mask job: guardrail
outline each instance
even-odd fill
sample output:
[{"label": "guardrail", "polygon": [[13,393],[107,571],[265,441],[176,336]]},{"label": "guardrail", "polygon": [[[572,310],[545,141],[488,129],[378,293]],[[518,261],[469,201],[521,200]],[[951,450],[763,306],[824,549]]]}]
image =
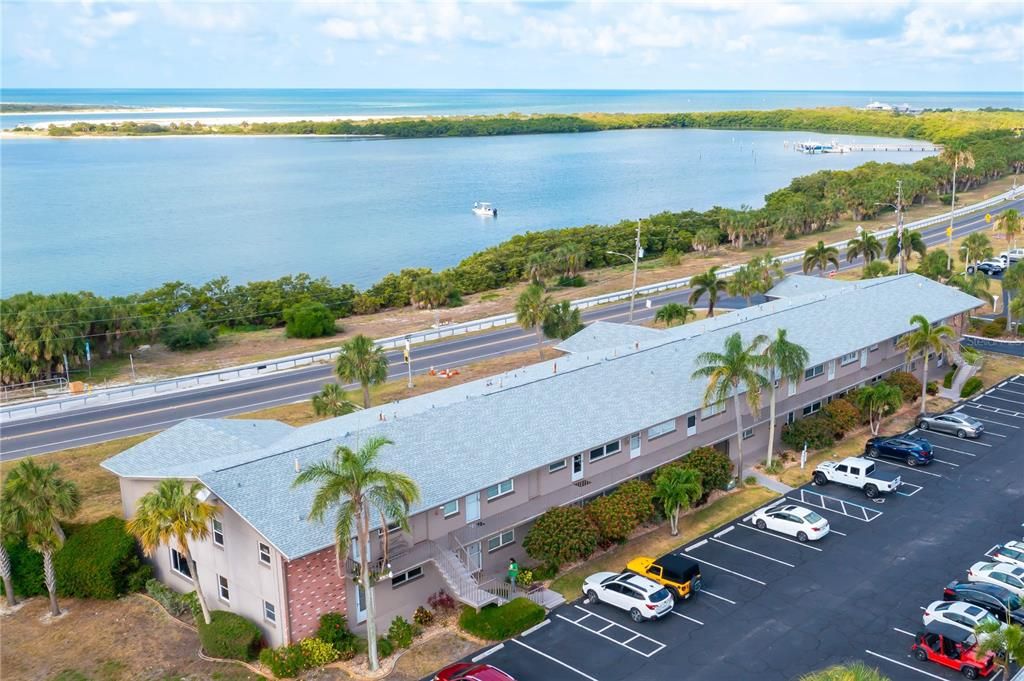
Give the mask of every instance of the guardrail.
[{"label": "guardrail", "polygon": [[[324,350],[238,366],[216,371],[195,374],[149,383],[93,391],[82,396],[39,401],[22,405],[0,408],[0,421],[54,413],[97,404],[147,397],[193,388],[215,385],[223,382],[252,378],[285,370],[329,362],[337,357],[340,348]],[[446,325],[376,340],[378,346],[387,350],[398,350],[407,342],[414,345],[516,324],[515,314],[509,313],[456,324]],[[1024,187],[1018,187],[991,198],[953,211],[954,218],[978,212],[1024,194]],[[632,290],[623,290],[572,301],[572,307],[580,310],[629,299]],[[639,297],[688,286],[691,277],[681,278],[637,287],[635,294]],[[904,230],[916,230],[948,222],[951,215],[947,213],[905,224]],[[777,258],[784,265],[802,260],[804,251],[783,254]],[[718,269],[719,276],[729,277],[743,265],[734,265]],[[882,239],[896,232],[895,226],[874,233]],[[844,253],[846,241],[829,244]]]}]

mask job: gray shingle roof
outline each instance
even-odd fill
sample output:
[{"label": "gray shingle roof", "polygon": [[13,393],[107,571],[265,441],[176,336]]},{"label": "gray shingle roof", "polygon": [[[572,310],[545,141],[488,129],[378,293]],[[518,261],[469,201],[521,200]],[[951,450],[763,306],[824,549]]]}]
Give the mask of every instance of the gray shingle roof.
[{"label": "gray shingle roof", "polygon": [[641,326],[600,321],[589,324],[586,328],[558,344],[555,348],[568,353],[581,353],[613,347],[627,346],[639,342],[645,344],[649,341],[662,339],[664,335],[662,330]]},{"label": "gray shingle roof", "polygon": [[810,276],[794,274],[787,276],[765,294],[770,298],[786,298],[828,291],[848,286],[853,282],[826,278],[828,277]]},{"label": "gray shingle roof", "polygon": [[[418,509],[431,508],[586,449],[700,408],[705,384],[690,379],[698,353],[720,350],[727,335],[739,331],[745,340],[783,328],[809,352],[811,364],[822,362],[909,331],[909,316],[919,313],[935,321],[979,306],[979,300],[914,274],[853,283],[827,292],[776,301],[660,332],[664,337],[634,350],[632,345],[565,357],[531,366],[506,381],[479,381],[386,406],[396,414],[381,422],[373,413],[358,413],[298,429],[262,449],[233,454],[232,467],[225,467],[221,450],[198,476],[216,495],[245,518],[286,556],[292,559],[332,544],[331,528],[304,521],[312,500],[312,487],[292,489],[296,460],[301,468],[328,456],[338,444],[355,448],[370,435],[382,435],[396,443],[381,450],[380,467],[406,472],[418,482],[423,497]],[[147,450],[142,462],[118,467],[139,471],[154,459]],[[116,458],[135,459],[135,447]],[[195,471],[203,466],[196,460],[190,465]]]}]

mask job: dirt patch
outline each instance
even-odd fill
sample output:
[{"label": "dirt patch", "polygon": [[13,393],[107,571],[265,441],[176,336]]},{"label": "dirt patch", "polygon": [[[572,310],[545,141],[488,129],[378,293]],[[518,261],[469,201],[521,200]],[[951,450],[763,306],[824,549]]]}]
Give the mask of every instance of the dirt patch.
[{"label": "dirt patch", "polygon": [[394,672],[388,677],[389,681],[416,681],[433,673],[439,669],[464,657],[479,648],[478,644],[464,638],[451,629],[447,629],[439,634],[405,652],[398,661]]},{"label": "dirt patch", "polygon": [[198,657],[199,642],[196,634],[173,620],[156,605],[140,597],[129,597],[116,601],[95,601],[62,599],[61,604],[68,612],[64,617],[46,625],[41,619],[48,609],[48,601],[42,598],[30,599],[22,609],[2,619],[3,634],[0,656],[5,681],[41,681],[53,679],[64,681],[115,681],[173,679],[232,681],[257,680],[261,678],[233,664],[205,662]]}]

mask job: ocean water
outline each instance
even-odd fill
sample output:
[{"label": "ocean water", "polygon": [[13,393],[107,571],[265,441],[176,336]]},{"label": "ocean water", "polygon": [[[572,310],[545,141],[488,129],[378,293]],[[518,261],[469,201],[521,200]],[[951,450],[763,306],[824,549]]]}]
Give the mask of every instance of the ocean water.
[{"label": "ocean water", "polygon": [[[445,268],[478,250],[529,230],[614,222],[662,211],[763,204],[763,195],[786,185],[794,177],[827,168],[846,169],[870,161],[910,162],[928,155],[921,152],[863,152],[809,156],[795,152],[784,143],[808,138],[865,142],[894,140],[804,133],[683,129],[614,131],[601,133],[411,140],[294,137],[7,139],[0,142],[0,296],[23,291],[91,290],[104,295],[137,291],[171,280],[199,283],[222,274],[237,282],[303,272],[364,286],[404,267]],[[491,201],[500,209],[497,219],[476,217],[470,210],[474,201]]]},{"label": "ocean water", "polygon": [[[862,107],[875,100],[924,108],[975,109],[985,107],[1005,107],[1024,108],[1024,95],[1021,91],[964,93],[905,91],[721,91],[577,90],[329,90],[325,89],[281,90],[212,89],[194,90],[154,89],[109,90],[87,89],[5,89],[0,92],[0,101],[49,104],[114,105],[153,108],[190,108],[204,110],[202,116],[256,117],[265,116],[391,115],[524,113],[629,112],[669,112],[840,106]],[[9,114],[1,116],[4,127],[45,120],[54,114]],[[75,119],[125,118],[124,112],[107,114],[75,114]],[[132,114],[132,118],[166,118],[169,114]]]}]

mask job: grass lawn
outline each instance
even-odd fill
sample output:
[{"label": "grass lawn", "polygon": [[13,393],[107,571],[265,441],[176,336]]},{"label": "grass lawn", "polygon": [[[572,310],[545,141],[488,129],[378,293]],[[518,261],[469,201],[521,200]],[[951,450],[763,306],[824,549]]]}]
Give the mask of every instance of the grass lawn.
[{"label": "grass lawn", "polygon": [[671,536],[668,522],[654,530],[590,559],[560,575],[551,583],[550,588],[569,600],[579,597],[584,579],[595,572],[604,571],[622,571],[629,560],[637,556],[659,556],[671,551],[731,519],[749,512],[778,496],[775,492],[759,486],[749,486],[721,497],[712,503],[679,519],[679,536]]},{"label": "grass lawn", "polygon": [[1024,373],[1024,358],[991,352],[982,352],[984,359],[982,367],[977,375],[982,379],[985,389],[1009,377]]}]

